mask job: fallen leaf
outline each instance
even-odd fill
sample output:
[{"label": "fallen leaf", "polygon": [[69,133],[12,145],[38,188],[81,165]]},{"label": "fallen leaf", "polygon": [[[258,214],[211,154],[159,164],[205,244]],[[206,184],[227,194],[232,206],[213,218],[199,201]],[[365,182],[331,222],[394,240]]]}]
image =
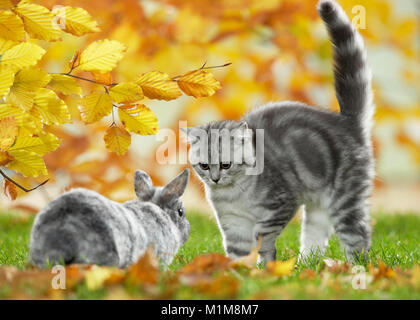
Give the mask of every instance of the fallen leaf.
[{"label": "fallen leaf", "polygon": [[153,247],[149,247],[145,253],[137,262],[137,263],[129,267],[127,274],[127,279],[135,284],[147,283],[148,284],[157,284],[160,273],[158,266],[158,260],[154,252]]},{"label": "fallen leaf", "polygon": [[267,270],[272,274],[280,277],[284,276],[288,276],[292,274],[295,264],[296,260],[297,259],[293,258],[292,259],[285,261],[269,261],[267,264]]},{"label": "fallen leaf", "polygon": [[249,254],[243,257],[236,259],[229,264],[233,268],[237,268],[244,267],[249,269],[253,269],[255,266],[257,262],[259,253],[258,253],[261,247],[262,238],[260,236],[258,240],[257,246],[253,248]]}]

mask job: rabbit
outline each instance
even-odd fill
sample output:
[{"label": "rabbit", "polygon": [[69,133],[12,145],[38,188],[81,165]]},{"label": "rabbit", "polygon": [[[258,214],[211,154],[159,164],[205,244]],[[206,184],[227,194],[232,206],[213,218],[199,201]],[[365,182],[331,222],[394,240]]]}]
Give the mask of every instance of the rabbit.
[{"label": "rabbit", "polygon": [[122,203],[115,202],[93,191],[82,188],[76,188],[60,196],[48,204],[36,217],[31,231],[30,244],[30,262],[41,268],[54,264],[61,263],[69,264],[74,263],[106,265],[124,268],[136,262],[145,252],[149,246],[153,246],[156,254],[164,267],[170,264],[178,250],[189,239],[190,225],[185,215],[185,210],[180,198],[184,192],[188,182],[189,170],[185,170],[164,187],[154,187],[151,179],[146,172],[139,170],[135,172],[134,183],[135,192],[138,199]]}]

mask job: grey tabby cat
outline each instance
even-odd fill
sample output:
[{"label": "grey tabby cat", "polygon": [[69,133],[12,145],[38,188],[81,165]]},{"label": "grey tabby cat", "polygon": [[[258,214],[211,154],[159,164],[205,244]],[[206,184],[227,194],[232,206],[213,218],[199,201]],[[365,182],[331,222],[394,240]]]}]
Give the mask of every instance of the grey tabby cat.
[{"label": "grey tabby cat", "polygon": [[71,190],[51,202],[37,215],[31,232],[30,247],[30,261],[42,268],[49,263],[88,263],[117,266],[123,268],[135,263],[144,253],[149,246],[153,245],[156,253],[165,266],[170,264],[177,251],[187,240],[189,236],[190,226],[184,212],[184,207],[179,197],[184,193],[189,177],[189,172],[187,168],[165,187],[154,187],[148,174],[140,170],[135,172],[134,187],[138,199],[126,202],[122,204],[112,201],[93,191],[80,188]]},{"label": "grey tabby cat", "polygon": [[[335,1],[325,0],[319,2],[317,9],[327,28],[334,48],[335,70],[335,88],[341,111],[339,114],[317,109],[298,102],[270,103],[249,113],[240,121],[227,121],[213,122],[203,126],[183,129],[191,146],[189,154],[190,161],[195,171],[204,183],[207,197],[214,209],[227,254],[234,258],[247,255],[261,236],[260,261],[274,260],[276,256],[275,240],[295,214],[300,205],[304,205],[301,233],[300,258],[306,258],[314,251],[318,256],[325,251],[331,233],[335,231],[345,249],[347,257],[359,258],[369,250],[371,232],[367,200],[372,186],[374,167],[370,134],[374,109],[371,90],[371,74],[368,67],[362,38],[352,25],[343,10]],[[247,170],[255,166],[258,157],[256,133],[260,129],[264,130],[263,172],[258,175],[245,174]],[[238,142],[251,145],[252,153],[245,146],[241,164],[231,160],[238,147]],[[217,132],[224,129],[230,130],[230,148],[226,148]],[[203,150],[202,136],[206,139],[207,150]],[[246,135],[247,130],[251,132],[251,137]]]}]

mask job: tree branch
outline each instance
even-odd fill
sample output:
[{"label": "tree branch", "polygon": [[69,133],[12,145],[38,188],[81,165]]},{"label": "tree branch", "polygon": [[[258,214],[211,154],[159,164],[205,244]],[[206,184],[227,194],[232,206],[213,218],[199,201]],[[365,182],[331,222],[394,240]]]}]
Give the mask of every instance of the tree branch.
[{"label": "tree branch", "polygon": [[40,184],[33,188],[29,189],[26,188],[21,185],[12,179],[13,178],[8,177],[0,168],[0,173],[4,178],[5,179],[9,181],[15,185],[22,190],[26,192],[30,192],[42,186],[48,182],[50,180],[48,179],[46,180]]}]

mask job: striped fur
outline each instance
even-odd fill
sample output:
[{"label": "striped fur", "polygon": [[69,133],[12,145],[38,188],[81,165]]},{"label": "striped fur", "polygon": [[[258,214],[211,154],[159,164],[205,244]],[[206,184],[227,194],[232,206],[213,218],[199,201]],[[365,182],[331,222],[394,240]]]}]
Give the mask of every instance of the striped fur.
[{"label": "striped fur", "polygon": [[[263,237],[259,256],[266,261],[276,259],[275,241],[300,206],[304,205],[301,240],[301,258],[305,257],[312,252],[323,254],[332,231],[336,232],[348,256],[358,257],[370,247],[369,209],[367,201],[372,185],[374,166],[370,136],[373,107],[370,86],[370,73],[366,63],[362,39],[353,27],[338,4],[330,0],[319,2],[318,10],[326,25],[334,45],[336,91],[341,109],[340,114],[325,111],[296,102],[270,103],[249,113],[240,121],[222,121],[184,130],[191,145],[189,157],[194,170],[204,183],[208,200],[213,206],[224,241],[224,246],[228,255],[233,257],[244,256],[256,245],[258,237]],[[253,131],[253,149],[257,149],[256,129],[264,129],[264,171],[258,175],[246,175],[247,170],[255,163],[245,158],[242,164],[235,163],[227,170],[212,162],[205,171],[197,162],[203,162],[203,158],[198,159],[198,154],[209,162],[211,157],[225,161],[227,152],[233,153],[234,147],[227,151],[214,145],[214,130],[229,129],[233,137],[241,134],[240,128],[246,126]],[[208,148],[203,152],[198,133],[203,131],[208,134]]]},{"label": "striped fur", "polygon": [[183,193],[188,182],[189,172],[185,170],[164,188],[154,187],[149,176],[144,171],[137,171],[135,175],[135,188],[138,199],[121,204],[110,200],[93,191],[81,188],[71,190],[51,202],[37,215],[31,232],[30,249],[30,261],[42,268],[50,263],[82,263],[117,266],[123,268],[136,262],[144,253],[149,246],[153,246],[157,255],[164,265],[168,265],[182,244],[186,242],[189,236],[189,223],[184,214],[180,215],[179,210],[184,210],[183,205],[179,198]]}]

